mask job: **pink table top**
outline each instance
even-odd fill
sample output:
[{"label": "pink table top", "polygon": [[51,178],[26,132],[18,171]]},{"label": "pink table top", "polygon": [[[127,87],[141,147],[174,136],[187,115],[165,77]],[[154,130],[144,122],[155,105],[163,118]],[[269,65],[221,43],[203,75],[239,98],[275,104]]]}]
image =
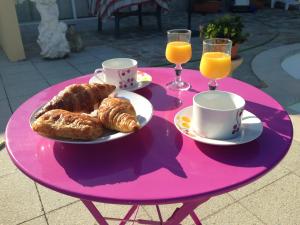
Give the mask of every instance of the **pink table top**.
[{"label": "pink table top", "polygon": [[[278,102],[260,90],[243,82],[231,78],[221,79],[219,89],[237,93],[247,100],[246,109],[256,115],[263,121],[264,129],[262,135],[256,140],[244,145],[222,147],[208,145],[196,142],[181,134],[176,128],[173,122],[174,115],[181,109],[192,104],[192,97],[195,93],[207,90],[207,80],[202,77],[198,71],[184,70],[182,74],[184,80],[191,82],[193,88],[189,91],[179,93],[165,90],[165,84],[174,78],[174,71],[170,68],[140,68],[144,71],[152,75],[153,83],[137,92],[150,100],[154,108],[154,115],[150,122],[141,130],[124,138],[110,142],[94,145],[82,145],[62,144],[42,137],[32,131],[29,125],[30,114],[39,106],[49,100],[67,85],[74,83],[82,83],[87,82],[91,75],[76,78],[56,85],[42,91],[31,98],[19,107],[9,120],[6,131],[6,137],[7,149],[13,161],[19,169],[31,178],[44,186],[65,194],[89,200],[112,203],[127,204],[131,203],[144,204],[179,202],[199,198],[204,198],[227,192],[250,182],[263,175],[271,169],[282,159],[289,149],[292,139],[292,124],[287,113]],[[178,106],[178,96],[182,100],[182,104]]]}]

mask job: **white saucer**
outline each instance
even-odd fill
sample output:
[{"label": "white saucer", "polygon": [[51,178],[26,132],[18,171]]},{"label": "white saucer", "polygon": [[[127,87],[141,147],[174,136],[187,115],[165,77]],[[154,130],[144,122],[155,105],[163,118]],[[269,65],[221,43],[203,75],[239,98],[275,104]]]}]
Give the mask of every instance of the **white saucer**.
[{"label": "white saucer", "polygon": [[174,121],[176,127],[181,133],[194,140],[204,143],[213,145],[217,145],[226,146],[243,144],[254,140],[258,138],[261,134],[263,130],[263,125],[260,119],[250,112],[246,110],[243,111],[240,135],[232,139],[223,140],[211,139],[202,137],[197,134],[192,130],[190,125],[192,116],[192,106],[188,106],[175,114]]},{"label": "white saucer", "polygon": [[[152,76],[147,73],[138,70],[137,73],[137,84],[131,87],[125,88],[124,88],[121,90],[134,91],[143,88],[149,85],[152,81]],[[92,83],[98,83],[102,84],[103,77],[103,73],[99,73],[99,74],[92,76],[92,77],[89,81],[90,85]]]}]

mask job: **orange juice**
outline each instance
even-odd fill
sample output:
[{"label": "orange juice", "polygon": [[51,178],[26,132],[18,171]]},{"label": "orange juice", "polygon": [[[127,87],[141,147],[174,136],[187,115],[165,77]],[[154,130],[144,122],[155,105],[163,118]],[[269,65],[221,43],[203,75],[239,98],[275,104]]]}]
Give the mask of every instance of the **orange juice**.
[{"label": "orange juice", "polygon": [[202,56],[200,64],[200,71],[202,74],[204,76],[211,79],[217,79],[225,77],[229,75],[231,70],[231,56],[228,54],[221,52],[205,52]]},{"label": "orange juice", "polygon": [[191,59],[192,53],[191,45],[189,42],[179,41],[168,42],[166,49],[166,53],[165,54],[168,61],[175,64],[182,64],[187,62]]}]

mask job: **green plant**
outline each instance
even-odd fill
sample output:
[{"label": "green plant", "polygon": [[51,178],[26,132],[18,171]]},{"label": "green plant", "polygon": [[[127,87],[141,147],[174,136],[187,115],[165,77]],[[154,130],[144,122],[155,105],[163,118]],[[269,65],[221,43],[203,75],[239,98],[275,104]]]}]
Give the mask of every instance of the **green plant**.
[{"label": "green plant", "polygon": [[248,34],[249,33],[243,33],[243,30],[244,26],[241,20],[241,16],[231,15],[225,15],[223,16],[218,18],[210,22],[206,25],[200,28],[200,37],[204,39],[215,38],[227,38],[233,41],[233,45],[237,43],[242,43],[247,40]]}]

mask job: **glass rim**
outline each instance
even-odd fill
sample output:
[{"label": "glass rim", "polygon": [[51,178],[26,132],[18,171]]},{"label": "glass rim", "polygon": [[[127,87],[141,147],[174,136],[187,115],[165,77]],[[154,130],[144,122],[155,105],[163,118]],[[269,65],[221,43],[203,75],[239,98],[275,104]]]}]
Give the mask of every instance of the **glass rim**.
[{"label": "glass rim", "polygon": [[[230,39],[226,38],[208,38],[210,39],[205,39],[203,40],[203,44],[210,45],[226,45],[231,44],[232,46],[232,41]],[[226,43],[210,43],[207,41],[211,41],[212,40],[220,40],[228,42]]]},{"label": "glass rim", "polygon": [[176,34],[174,33],[185,34],[191,34],[191,30],[183,28],[181,29],[175,29],[167,30],[167,34],[174,34],[172,33]]}]

